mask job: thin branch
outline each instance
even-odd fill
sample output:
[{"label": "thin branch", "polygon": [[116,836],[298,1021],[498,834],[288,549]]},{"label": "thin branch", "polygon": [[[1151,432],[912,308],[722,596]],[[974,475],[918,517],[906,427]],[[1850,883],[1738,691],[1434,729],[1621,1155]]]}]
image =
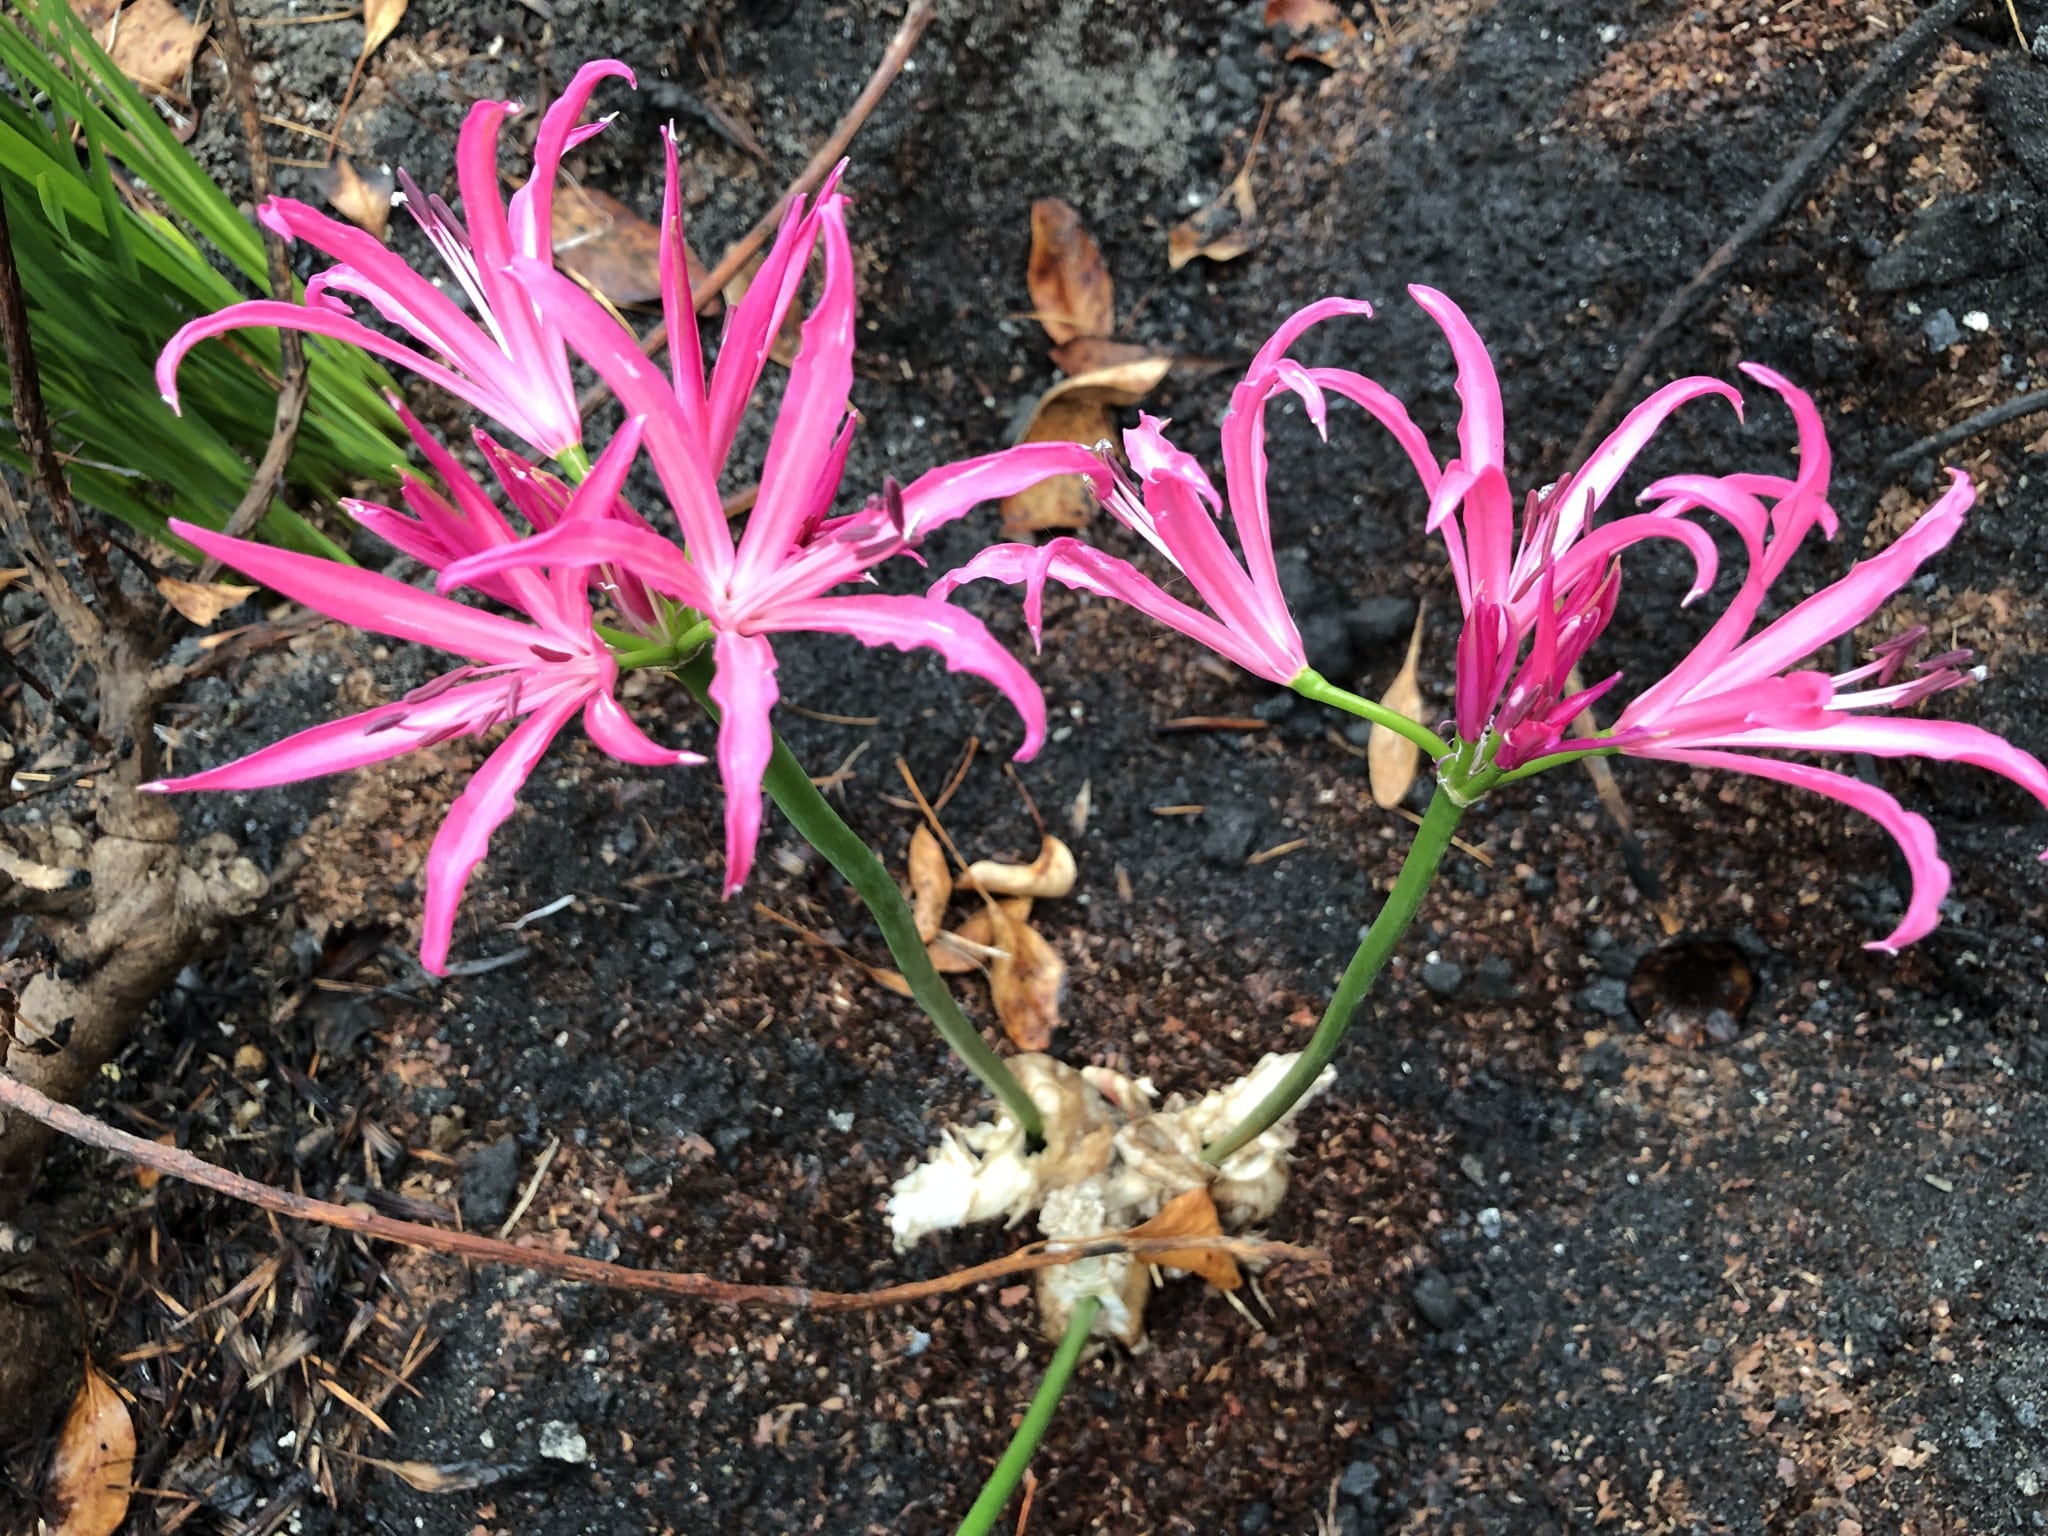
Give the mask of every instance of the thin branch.
[{"label": "thin branch", "polygon": [[[224,528],[230,537],[246,537],[263,520],[281,484],[292,454],[310,389],[302,335],[285,328],[279,332],[282,373],[272,435],[251,482]],[[232,0],[214,0],[217,36],[239,107],[248,155],[252,191],[258,207],[272,195],[273,183],[249,56]],[[293,287],[285,239],[266,227],[264,233],[272,296],[290,297]],[[220,560],[209,556],[200,567],[196,579],[203,583],[215,580],[221,568]]]},{"label": "thin branch", "polygon": [[1819,173],[1838,141],[1870,105],[1896,85],[1908,66],[1977,0],[1939,0],[1895,38],[1795,153],[1738,229],[1711,254],[1696,275],[1668,301],[1647,333],[1627,355],[1585,427],[1567,462],[1579,464],[1607,430],[1639,383],[1655,353],[1701,301],[1717,291],[1730,270],[1793,205]]},{"label": "thin branch", "polygon": [[1318,1251],[1263,1240],[1225,1237],[1113,1237],[1033,1243],[1003,1258],[932,1279],[863,1292],[815,1291],[802,1286],[748,1285],[721,1281],[707,1275],[652,1271],[517,1245],[474,1234],[400,1220],[291,1193],[220,1168],[191,1153],[134,1136],[51,1099],[26,1084],[0,1075],[0,1109],[18,1112],[80,1142],[157,1171],[272,1212],[471,1261],[510,1265],[579,1283],[721,1305],[794,1312],[863,1312],[911,1303],[1013,1275],[1099,1257],[1124,1255],[1155,1260],[1192,1250],[1213,1250],[1251,1261],[1320,1261]]},{"label": "thin branch", "polygon": [[[7,357],[11,412],[20,447],[31,467],[31,484],[40,484],[57,524],[68,536],[97,595],[125,612],[125,596],[107,568],[104,552],[84,538],[61,463],[50,438],[24,292],[14,253],[4,197],[0,197],[0,340],[4,340]],[[79,597],[8,487],[0,510],[19,546],[35,567],[37,584],[75,642],[83,646],[99,644],[105,633],[101,621]]]},{"label": "thin branch", "polygon": [[[934,0],[914,0],[865,86],[832,133],[772,207],[721,258],[692,291],[692,306],[700,312],[737,274],[772,235],[790,204],[815,186],[843,155],[855,135],[886,93],[936,14]],[[657,356],[667,343],[666,323],[657,323],[640,344],[648,357]],[[586,417],[609,397],[609,389],[601,383],[593,386],[579,401],[579,411]]]},{"label": "thin branch", "polygon": [[0,662],[26,686],[45,701],[58,716],[101,751],[108,750],[109,744],[100,732],[81,717],[24,662],[0,644]]}]

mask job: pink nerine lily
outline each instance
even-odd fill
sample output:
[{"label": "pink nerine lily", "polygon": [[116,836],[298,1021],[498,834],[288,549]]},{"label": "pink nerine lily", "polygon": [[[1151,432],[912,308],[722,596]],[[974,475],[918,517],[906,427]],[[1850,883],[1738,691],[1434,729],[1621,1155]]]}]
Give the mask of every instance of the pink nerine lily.
[{"label": "pink nerine lily", "polygon": [[1116,485],[1104,504],[1183,573],[1208,606],[1207,613],[1170,595],[1130,563],[1065,536],[1038,547],[1026,544],[994,545],[936,583],[931,594],[942,598],[965,583],[985,578],[1025,587],[1025,613],[1035,640],[1041,633],[1045,581],[1120,600],[1274,683],[1291,685],[1311,671],[1279,583],[1267,503],[1264,412],[1268,399],[1282,391],[1298,394],[1319,433],[1327,434],[1327,392],[1351,399],[1389,428],[1426,477],[1435,480],[1436,464],[1403,406],[1373,381],[1346,370],[1304,367],[1285,352],[1311,326],[1334,315],[1371,315],[1368,303],[1332,298],[1308,306],[1287,320],[1262,348],[1235,389],[1221,431],[1228,508],[1238,535],[1243,560],[1233,555],[1216,521],[1226,503],[1197,461],[1165,439],[1165,422],[1141,413],[1140,426],[1125,433],[1125,447],[1141,493]]},{"label": "pink nerine lily", "polygon": [[[455,915],[465,884],[549,742],[579,710],[591,741],[619,761],[651,767],[704,762],[700,755],[663,748],[646,737],[611,695],[618,670],[612,653],[594,629],[587,593],[587,567],[508,570],[495,593],[527,616],[526,620],[485,612],[374,573],[176,523],[173,531],[207,553],[294,600],[353,626],[465,655],[475,663],[444,674],[401,700],[303,731],[227,765],[149,786],[162,791],[255,789],[364,766],[513,720],[520,721],[474,773],[434,837],[426,864],[422,963],[436,975],[445,972]],[[444,451],[431,454],[454,495],[453,504],[414,480],[405,489],[417,521],[390,509],[355,506],[356,517],[396,546],[432,564],[463,553],[499,547],[518,537],[482,490]],[[560,527],[613,518],[621,484],[637,449],[640,423],[629,420],[561,512]]]},{"label": "pink nerine lily", "polygon": [[1696,578],[1684,601],[1689,604],[1711,588],[1719,567],[1716,546],[1705,529],[1659,511],[1623,517],[1596,527],[1594,517],[1641,450],[1681,404],[1716,393],[1741,410],[1740,393],[1723,381],[1697,376],[1676,380],[1640,403],[1576,471],[1524,500],[1518,538],[1514,498],[1506,477],[1504,420],[1497,380],[1483,343],[1461,310],[1445,294],[1416,285],[1408,292],[1444,331],[1452,349],[1462,407],[1458,455],[1440,470],[1417,460],[1430,505],[1427,527],[1442,534],[1465,619],[1457,650],[1455,724],[1462,742],[1483,745],[1505,769],[1555,751],[1572,721],[1618,681],[1618,675],[1582,691],[1570,691],[1567,679],[1611,618],[1618,590],[1617,555],[1647,537],[1671,538],[1685,544],[1695,560]]},{"label": "pink nerine lily", "polygon": [[[549,458],[579,447],[582,427],[560,330],[504,270],[514,256],[552,264],[552,197],[561,157],[605,126],[577,124],[595,87],[606,77],[634,78],[618,60],[585,64],[541,120],[531,177],[511,197],[509,211],[498,189],[497,144],[503,121],[519,109],[516,103],[486,100],[473,105],[459,137],[456,168],[468,227],[437,197],[427,197],[404,176],[405,203],[470,301],[475,319],[370,234],[289,198],[273,197],[258,211],[262,222],[286,238],[302,239],[338,262],[307,282],[304,305],[273,298],[237,304],[183,326],[157,362],[157,387],[177,410],[176,372],[183,355],[199,341],[242,327],[280,327],[334,337],[406,366],[503,424]],[[353,318],[339,294],[356,295],[435,354],[400,343]]]},{"label": "pink nerine lily", "polygon": [[[1063,472],[1106,476],[1099,462],[1077,445],[1038,444],[934,470],[855,515],[829,520],[854,421],[849,404],[854,338],[853,266],[840,197],[830,184],[808,209],[794,203],[746,297],[732,312],[707,386],[684,267],[673,140],[662,228],[664,291],[675,377],[665,378],[614,319],[576,286],[538,262],[515,261],[514,270],[630,413],[645,420],[644,443],[681,527],[685,548],[619,518],[568,520],[537,537],[460,559],[442,574],[443,589],[495,578],[538,563],[614,567],[688,607],[710,634],[716,670],[710,692],[721,713],[718,759],[726,791],[727,894],[739,888],[750,870],[762,816],[762,776],[774,748],[770,712],[778,697],[772,633],[813,630],[846,634],[871,645],[936,649],[951,667],[988,679],[1010,699],[1026,723],[1021,758],[1036,752],[1046,727],[1042,697],[1026,670],[972,616],[928,597],[826,595],[975,505]],[[735,542],[719,498],[717,477],[766,356],[796,295],[809,252],[822,239],[825,259],[822,295],[807,321],[763,464],[758,495],[742,536]]]},{"label": "pink nerine lily", "polygon": [[[1453,303],[1429,289],[1414,291],[1451,340],[1464,407],[1460,453],[1432,489],[1431,523],[1443,532],[1467,618],[1458,653],[1457,710],[1460,763],[1511,772],[1536,760],[1609,752],[1737,771],[1821,792],[1871,816],[1900,842],[1914,879],[1913,898],[1895,931],[1869,947],[1890,952],[1931,932],[1950,881],[1929,824],[1888,794],[1847,774],[1756,753],[1774,751],[1911,756],[1972,763],[2016,781],[2048,806],[2048,768],[1994,733],[1958,722],[1872,717],[1856,711],[1903,707],[1971,680],[1962,652],[1906,663],[1919,631],[1875,647],[1871,663],[1838,675],[1790,668],[1871,618],[1960,527],[1974,494],[1965,475],[1891,547],[1751,636],[1768,591],[1812,528],[1832,538],[1837,520],[1827,501],[1831,457],[1820,415],[1809,397],[1772,369],[1745,363],[1743,371],[1784,398],[1799,430],[1799,462],[1795,477],[1756,474],[1667,476],[1641,493],[1651,510],[1594,528],[1591,515],[1674,407],[1708,392],[1741,402],[1731,387],[1703,377],[1678,380],[1642,403],[1576,473],[1529,501],[1517,549],[1504,475],[1499,392],[1482,343]],[[1717,565],[1711,539],[1684,515],[1703,508],[1728,520],[1744,542],[1749,565],[1741,589],[1690,656],[1626,706],[1609,734],[1566,741],[1566,728],[1620,676],[1572,693],[1566,679],[1613,615],[1618,581],[1612,559],[1624,546],[1651,535],[1678,538],[1694,553],[1698,574],[1688,602],[1712,585]]]},{"label": "pink nerine lily", "polygon": [[1975,495],[1968,477],[1953,470],[1951,488],[1892,545],[1751,635],[1769,586],[1816,524],[1832,537],[1836,519],[1826,503],[1830,456],[1819,414],[1808,396],[1766,369],[1749,369],[1785,397],[1798,423],[1801,449],[1798,477],[1791,481],[1764,476],[1674,477],[1650,488],[1646,496],[1666,496],[1666,514],[1703,506],[1727,516],[1743,537],[1751,564],[1741,590],[1687,659],[1626,706],[1603,744],[1629,755],[1741,772],[1825,794],[1873,818],[1899,842],[1913,878],[1912,898],[1893,933],[1867,947],[1890,953],[1932,931],[1951,880],[1929,823],[1882,790],[1849,774],[1755,753],[1780,751],[1924,758],[1969,763],[2007,777],[2048,806],[2048,767],[2004,738],[1968,723],[1858,713],[1901,708],[1975,679],[1967,652],[1949,652],[1908,665],[1906,656],[1926,631],[1916,629],[1872,648],[1870,663],[1837,675],[1793,667],[1871,618],[1958,532]]}]

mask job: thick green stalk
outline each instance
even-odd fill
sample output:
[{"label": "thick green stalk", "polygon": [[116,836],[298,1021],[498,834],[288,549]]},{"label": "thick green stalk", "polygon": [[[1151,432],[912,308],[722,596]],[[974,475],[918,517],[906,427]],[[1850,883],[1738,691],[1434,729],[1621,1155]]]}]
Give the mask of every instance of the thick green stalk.
[{"label": "thick green stalk", "polygon": [[[907,901],[884,865],[830,805],[778,734],[762,785],[798,833],[840,872],[871,912],[913,996],[945,1040],[1034,1140],[1043,1137],[1042,1120],[1028,1095],[966,1017],[933,966]],[[709,656],[701,654],[677,668],[677,674],[715,719],[717,712],[708,695],[713,672]]]},{"label": "thick green stalk", "polygon": [[1363,1000],[1412,923],[1428,891],[1465,808],[1440,779],[1427,812],[1391,892],[1354,953],[1319,1024],[1294,1066],[1236,1128],[1203,1149],[1204,1160],[1215,1166],[1283,1118],[1310,1087],[1334,1055]]},{"label": "thick green stalk", "polygon": [[1084,1348],[1101,1304],[1100,1298],[1089,1294],[1076,1301],[1066,1330],[1038,1390],[1007,1449],[957,1530],[956,1536],[987,1536],[1003,1513],[1048,1426]]},{"label": "thick green stalk", "polygon": [[1288,685],[1300,695],[1368,720],[1408,739],[1424,751],[1434,763],[1450,753],[1450,744],[1424,726],[1388,708],[1335,685],[1311,668],[1298,676]]}]

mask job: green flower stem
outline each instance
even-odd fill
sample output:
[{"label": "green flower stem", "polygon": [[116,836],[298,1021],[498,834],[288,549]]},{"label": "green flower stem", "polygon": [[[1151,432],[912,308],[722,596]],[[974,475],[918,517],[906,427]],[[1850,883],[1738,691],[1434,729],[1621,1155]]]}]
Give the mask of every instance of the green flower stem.
[{"label": "green flower stem", "polygon": [[988,1536],[1002,1514],[1044,1434],[1080,1358],[1101,1304],[1100,1298],[1089,1294],[1076,1301],[1066,1330],[1038,1390],[1003,1455],[958,1529],[955,1536]]},{"label": "green flower stem", "polygon": [[1334,1055],[1363,1000],[1410,927],[1428,891],[1466,807],[1441,779],[1424,819],[1391,892],[1354,953],[1317,1028],[1294,1066],[1236,1128],[1203,1149],[1203,1160],[1215,1166],[1282,1119],[1312,1085]]},{"label": "green flower stem", "polygon": [[569,483],[580,484],[589,474],[592,466],[591,461],[585,449],[579,444],[571,444],[555,455],[555,463]]},{"label": "green flower stem", "polygon": [[[1043,1138],[1042,1120],[1032,1100],[962,1012],[933,966],[910,909],[897,884],[864,841],[837,814],[778,734],[762,785],[799,834],[839,871],[870,911],[914,997],[943,1038],[1034,1140]],[[714,671],[709,655],[700,654],[676,668],[677,674],[715,721],[718,713],[708,694]]]},{"label": "green flower stem", "polygon": [[1424,751],[1434,763],[1447,756],[1452,749],[1442,738],[1419,723],[1381,705],[1336,686],[1312,669],[1306,669],[1288,685],[1303,696],[1371,721],[1408,739]]}]

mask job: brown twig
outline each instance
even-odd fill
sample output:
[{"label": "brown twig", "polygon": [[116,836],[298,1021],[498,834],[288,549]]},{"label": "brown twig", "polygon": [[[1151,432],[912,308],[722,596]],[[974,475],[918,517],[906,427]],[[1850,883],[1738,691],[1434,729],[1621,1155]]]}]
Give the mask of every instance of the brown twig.
[{"label": "brown twig", "polygon": [[474,1234],[400,1220],[291,1193],[220,1168],[187,1151],[134,1136],[51,1099],[25,1084],[0,1075],[0,1109],[20,1113],[84,1144],[279,1215],[308,1220],[370,1237],[477,1262],[505,1264],[572,1281],[632,1292],[739,1307],[838,1313],[870,1311],[931,1298],[1009,1276],[1105,1256],[1159,1257],[1193,1249],[1221,1251],[1239,1259],[1316,1261],[1317,1251],[1264,1240],[1221,1237],[1113,1237],[1032,1243],[1006,1257],[932,1279],[862,1292],[815,1291],[802,1286],[750,1285],[721,1281],[707,1275],[653,1271],[517,1245]]},{"label": "brown twig", "polygon": [[[303,340],[298,331],[279,330],[282,376],[271,438],[249,486],[223,529],[230,537],[246,537],[265,517],[290,461],[310,389]],[[214,12],[218,25],[217,36],[239,107],[247,149],[253,197],[259,206],[272,195],[273,182],[249,56],[232,0],[215,0]],[[285,239],[267,227],[264,232],[271,295],[288,298],[294,290]],[[215,580],[222,563],[210,555],[200,566],[196,579],[203,584]]]},{"label": "brown twig", "polygon": [[[14,254],[4,199],[0,197],[0,335],[7,353],[11,412],[21,451],[30,463],[33,478],[50,504],[52,518],[69,540],[101,605],[111,614],[128,616],[126,598],[107,565],[105,548],[85,536],[59,457],[50,436],[23,287]],[[103,626],[78,598],[23,510],[12,505],[4,509],[25,554],[36,569],[36,582],[75,641],[87,645],[101,639]]]},{"label": "brown twig", "polygon": [[[721,258],[692,291],[692,306],[699,311],[725,288],[776,230],[787,208],[819,182],[843,154],[855,135],[886,93],[936,14],[935,0],[913,0],[866,85],[829,136],[772,207]],[[642,351],[650,358],[659,354],[668,341],[665,323],[658,323],[641,342]],[[586,417],[609,397],[609,389],[599,382],[579,400],[579,411]]]},{"label": "brown twig", "polygon": [[1578,464],[1598,441],[1637,386],[1656,351],[1702,300],[1718,288],[1732,267],[1786,213],[1820,171],[1838,141],[1871,104],[1889,92],[1903,72],[1937,36],[1978,0],[1940,0],[1895,37],[1802,145],[1736,231],[1713,252],[1695,276],[1668,301],[1648,331],[1624,359],[1566,462]]}]

